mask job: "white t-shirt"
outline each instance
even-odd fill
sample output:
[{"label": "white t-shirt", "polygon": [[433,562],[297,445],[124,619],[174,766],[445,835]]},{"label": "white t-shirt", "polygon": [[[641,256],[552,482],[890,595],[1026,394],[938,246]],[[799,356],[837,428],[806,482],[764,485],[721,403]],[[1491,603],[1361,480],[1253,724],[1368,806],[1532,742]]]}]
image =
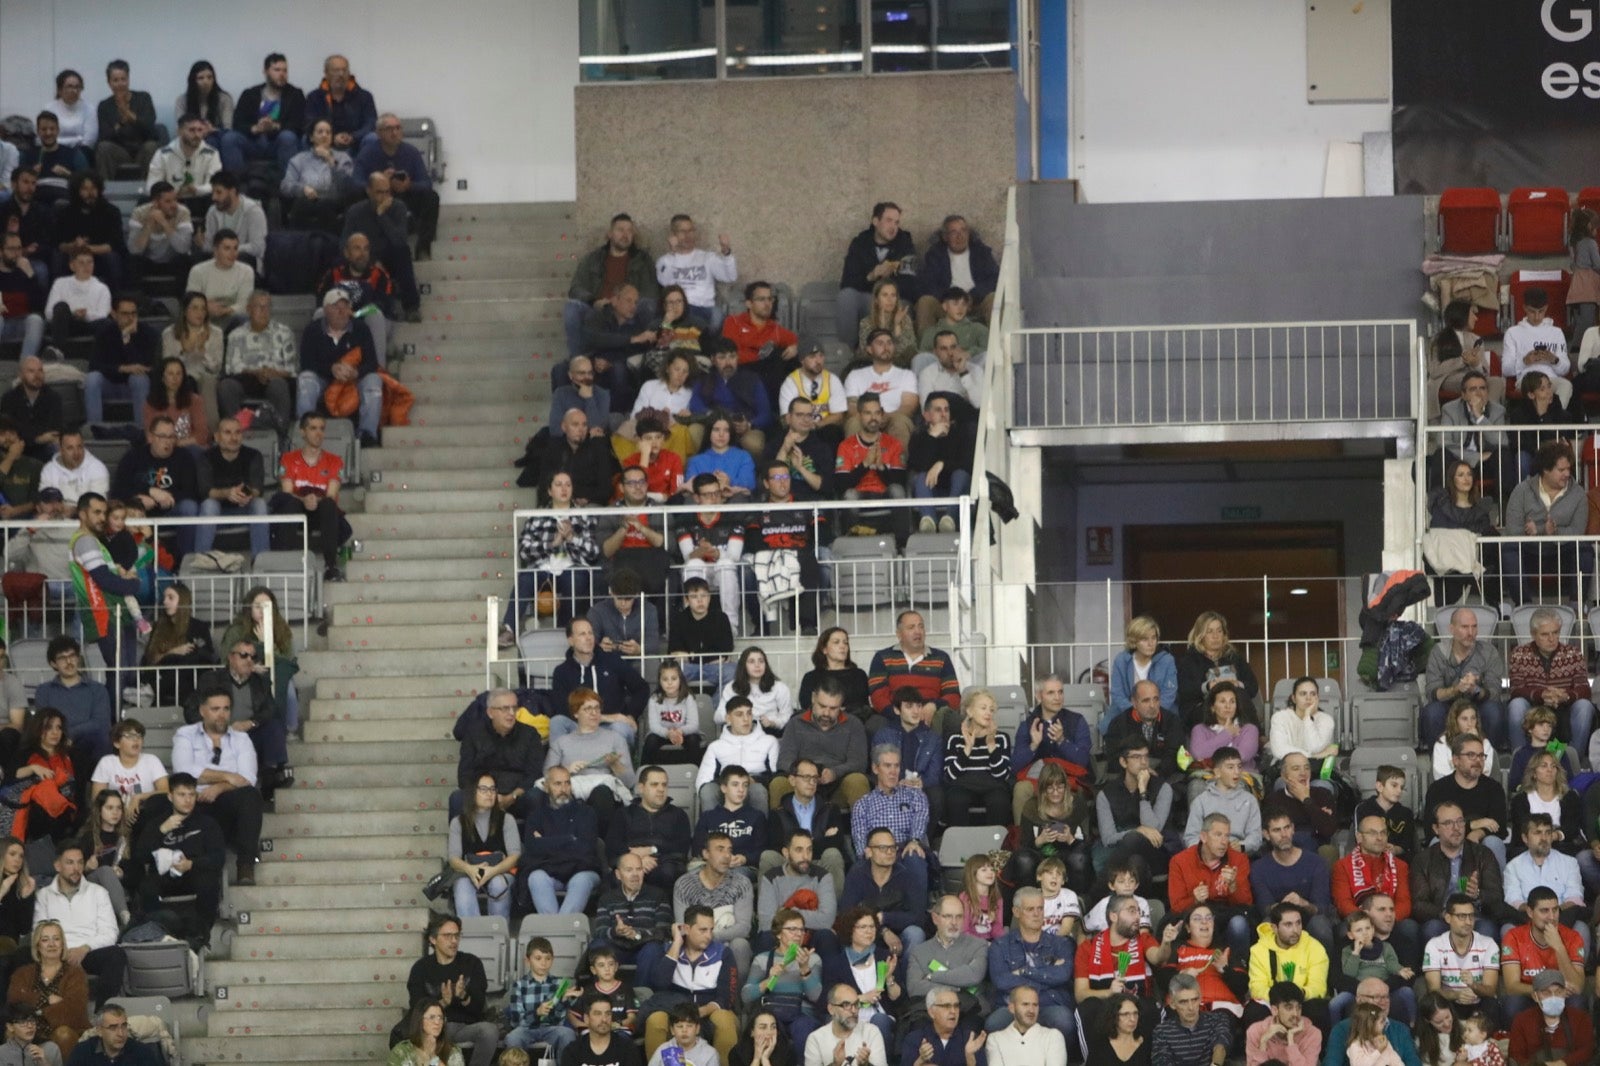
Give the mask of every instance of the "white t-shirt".
[{"label": "white t-shirt", "polygon": [[73,508],[82,494],[90,491],[105,495],[109,492],[110,474],[102,461],[91,453],[85,452],[83,459],[77,468],[69,470],[60,461],[59,453],[43,466],[40,478],[40,488],[53,487],[61,491],[65,503]]},{"label": "white t-shirt", "polygon": [[674,393],[659,379],[650,379],[642,385],[631,413],[635,418],[644,409],[666,410],[675,415],[687,409],[693,394],[692,390],[686,385]]},{"label": "white t-shirt", "polygon": [[[1106,895],[1083,918],[1084,929],[1091,934],[1105,931],[1108,927],[1106,912],[1110,897]],[[1140,928],[1148,931],[1151,927],[1151,916],[1149,902],[1144,896],[1134,896],[1140,910]]]},{"label": "white t-shirt", "polygon": [[970,265],[971,253],[969,248],[967,252],[959,253],[950,252],[948,256],[949,260],[951,285],[969,292],[975,287]]},{"label": "white t-shirt", "polygon": [[90,322],[102,320],[108,317],[111,311],[111,294],[109,288],[92,275],[87,281],[80,282],[73,276],[67,275],[58,278],[53,282],[45,304],[47,311],[54,308],[57,303],[65,302],[72,311],[86,310],[85,320]]},{"label": "white t-shirt", "polygon": [[1500,964],[1500,947],[1495,941],[1474,931],[1470,947],[1464,955],[1455,953],[1447,931],[1428,941],[1424,949],[1422,970],[1439,972],[1442,986],[1447,989],[1468,987],[1467,975],[1471,972],[1498,971]]},{"label": "white t-shirt", "polygon": [[126,798],[136,795],[144,795],[156,791],[156,782],[167,776],[167,771],[159,758],[149,753],[142,753],[133,768],[124,767],[118,754],[104,755],[96,766],[91,776],[91,782],[104,784],[118,792]]},{"label": "white t-shirt", "polygon": [[1063,887],[1057,895],[1044,900],[1044,930],[1049,933],[1059,935],[1063,921],[1069,918],[1081,918],[1081,901],[1075,892],[1069,888]]},{"label": "white t-shirt", "polygon": [[892,366],[881,375],[871,366],[857,369],[849,374],[845,381],[845,390],[848,398],[858,400],[863,394],[872,393],[878,395],[887,414],[893,414],[900,410],[904,394],[908,393],[915,397],[918,392],[918,381],[910,369]]}]

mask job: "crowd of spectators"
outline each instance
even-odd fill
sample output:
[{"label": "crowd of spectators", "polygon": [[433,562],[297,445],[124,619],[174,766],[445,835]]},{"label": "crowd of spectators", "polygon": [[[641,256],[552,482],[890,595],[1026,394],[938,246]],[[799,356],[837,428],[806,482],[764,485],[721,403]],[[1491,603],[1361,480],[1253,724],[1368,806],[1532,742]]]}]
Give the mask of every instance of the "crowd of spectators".
[{"label": "crowd of spectators", "polygon": [[[997,729],[995,695],[958,684],[949,655],[927,645],[920,615],[902,611],[895,641],[857,668],[844,629],[820,633],[812,670],[792,689],[754,645],[732,658],[732,677],[711,673],[617,628],[616,617],[642,620],[643,588],[632,574],[605,623],[576,615],[567,625],[569,653],[548,690],[496,690],[461,714],[460,788],[481,793],[452,824],[455,914],[590,913],[592,941],[572,972],[553,972],[549,942],[534,937],[499,1029],[478,1009],[471,1044],[543,1045],[571,1065],[622,1042],[637,1057],[720,1062],[776,1040],[795,1061],[884,1063],[1043,1061],[1179,1063],[1355,1061],[1356,1049],[1393,1048],[1400,1062],[1448,1063],[1498,1034],[1518,1061],[1589,1061],[1594,1049],[1587,994],[1594,900],[1600,881],[1587,806],[1572,786],[1593,714],[1546,616],[1535,616],[1532,643],[1512,656],[1516,719],[1494,709],[1505,664],[1488,662],[1463,609],[1429,669],[1423,744],[1442,738],[1445,763],[1424,777],[1426,800],[1414,814],[1407,768],[1384,765],[1365,797],[1340,782],[1337,708],[1326,708],[1316,679],[1296,679],[1282,707],[1265,708],[1256,675],[1217,612],[1202,612],[1182,646],[1165,648],[1153,619],[1135,618],[1110,670],[1109,705],[1097,723],[1068,707],[1062,677],[1039,677],[1014,729]],[[1006,826],[1006,849],[953,862],[938,855],[952,827]],[[715,566],[686,584],[687,610],[708,627]],[[667,795],[672,765],[697,762],[693,794]],[[1516,770],[1509,792],[1484,768],[1492,743]],[[640,657],[666,655],[650,680],[635,671]]]}]

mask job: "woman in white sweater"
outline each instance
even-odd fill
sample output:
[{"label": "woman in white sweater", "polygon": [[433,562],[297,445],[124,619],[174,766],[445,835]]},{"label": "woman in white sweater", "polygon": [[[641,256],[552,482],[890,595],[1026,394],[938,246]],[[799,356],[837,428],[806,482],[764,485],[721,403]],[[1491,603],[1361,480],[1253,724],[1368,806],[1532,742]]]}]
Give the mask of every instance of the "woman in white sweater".
[{"label": "woman in white sweater", "polygon": [[1338,755],[1337,723],[1333,716],[1321,710],[1319,687],[1315,678],[1303,677],[1295,681],[1288,706],[1275,712],[1270,722],[1269,744],[1272,761],[1280,762],[1293,751],[1303,754],[1313,762],[1313,773],[1317,771],[1316,761]]},{"label": "woman in white sweater", "polygon": [[781,733],[793,713],[793,699],[788,686],[771,670],[763,650],[752,645],[740,655],[734,678],[722,691],[714,717],[716,724],[725,724],[728,703],[734,696],[744,696],[752,702],[756,721],[767,732],[775,736]]},{"label": "woman in white sweater", "polygon": [[755,727],[751,701],[746,697],[736,696],[726,703],[726,724],[720,736],[707,747],[695,781],[699,794],[701,810],[708,810],[722,800],[715,781],[724,767],[735,765],[742,767],[751,775],[749,802],[755,810],[767,811],[768,798],[765,783],[777,772],[778,740]]}]

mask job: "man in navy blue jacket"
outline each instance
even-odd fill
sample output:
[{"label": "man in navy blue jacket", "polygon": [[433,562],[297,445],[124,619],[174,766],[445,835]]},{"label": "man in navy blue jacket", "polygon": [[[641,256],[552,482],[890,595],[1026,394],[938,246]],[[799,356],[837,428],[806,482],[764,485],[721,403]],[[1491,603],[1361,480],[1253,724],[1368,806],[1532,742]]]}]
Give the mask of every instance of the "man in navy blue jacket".
[{"label": "man in navy blue jacket", "polygon": [[[596,844],[600,836],[596,811],[586,803],[574,799],[570,772],[563,766],[550,766],[544,773],[545,802],[537,806],[527,820],[522,842],[522,866],[528,870],[528,888],[537,913],[582,914],[600,880]],[[558,905],[556,891],[565,889],[565,898]]]},{"label": "man in navy blue jacket", "polygon": [[938,296],[953,286],[967,290],[974,316],[987,323],[991,317],[994,295],[998,282],[998,261],[990,248],[974,234],[963,216],[953,213],[944,219],[938,236],[932,240],[922,258],[918,280],[921,295],[916,302],[916,312],[918,335],[939,319],[941,309]]},{"label": "man in navy blue jacket", "polygon": [[301,371],[297,380],[297,418],[316,410],[331,382],[356,383],[359,390],[358,424],[363,445],[376,445],[382,404],[382,385],[374,340],[368,326],[354,318],[349,293],[341,288],[332,288],[323,297],[323,319],[308,322],[301,339]]},{"label": "man in navy blue jacket", "polygon": [[416,147],[405,142],[401,120],[391,112],[378,116],[375,139],[365,140],[353,159],[355,177],[364,184],[372,173],[385,173],[389,177],[392,194],[404,203],[416,219],[417,228],[416,260],[421,261],[431,258],[431,245],[436,235],[440,204],[440,199],[421,153]]},{"label": "man in navy blue jacket", "polygon": [[[1034,988],[1039,996],[1039,1020],[1045,1025],[1060,1030],[1070,1043],[1077,1026],[1072,991],[1074,976],[1075,947],[1071,941],[1044,931],[1044,905],[1042,891],[1030,886],[1016,890],[1013,905],[1017,928],[1008,931],[991,946],[988,958],[989,978],[997,993],[1009,994],[1013,989],[1024,985]],[[988,1016],[988,1028],[998,1030],[1010,1025],[1013,1019],[1009,1007],[1001,1007]]]},{"label": "man in navy blue jacket", "polygon": [[600,695],[602,710],[602,725],[621,734],[631,746],[637,731],[637,722],[649,700],[649,687],[633,666],[616,653],[597,648],[593,625],[585,618],[575,618],[565,627],[569,648],[564,660],[552,670],[551,687],[556,712],[550,719],[550,741],[577,730],[577,723],[568,715],[568,697],[579,687],[589,688]]},{"label": "man in navy blue jacket", "polygon": [[373,94],[359,86],[351,72],[348,58],[335,54],[326,58],[324,66],[324,79],[319,86],[305,95],[304,120],[307,135],[317,120],[327,119],[334,129],[334,147],[354,155],[368,139],[376,139],[377,111]]},{"label": "man in navy blue jacket", "polygon": [[926,939],[926,931],[920,924],[926,912],[927,891],[925,882],[914,876],[899,859],[892,831],[880,827],[868,834],[867,862],[857,861],[847,873],[838,908],[843,913],[858,905],[867,906],[877,914],[882,928],[882,937],[892,952],[904,956],[913,947]]}]

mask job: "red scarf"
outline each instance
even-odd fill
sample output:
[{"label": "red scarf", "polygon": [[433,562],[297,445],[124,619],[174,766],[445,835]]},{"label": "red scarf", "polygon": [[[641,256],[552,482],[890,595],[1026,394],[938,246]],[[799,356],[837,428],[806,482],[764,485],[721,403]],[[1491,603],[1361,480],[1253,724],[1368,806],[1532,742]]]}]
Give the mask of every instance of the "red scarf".
[{"label": "red scarf", "polygon": [[1399,885],[1398,869],[1392,853],[1386,852],[1377,860],[1370,858],[1358,850],[1350,855],[1352,897],[1358,904],[1367,896],[1377,891],[1395,898]]}]

